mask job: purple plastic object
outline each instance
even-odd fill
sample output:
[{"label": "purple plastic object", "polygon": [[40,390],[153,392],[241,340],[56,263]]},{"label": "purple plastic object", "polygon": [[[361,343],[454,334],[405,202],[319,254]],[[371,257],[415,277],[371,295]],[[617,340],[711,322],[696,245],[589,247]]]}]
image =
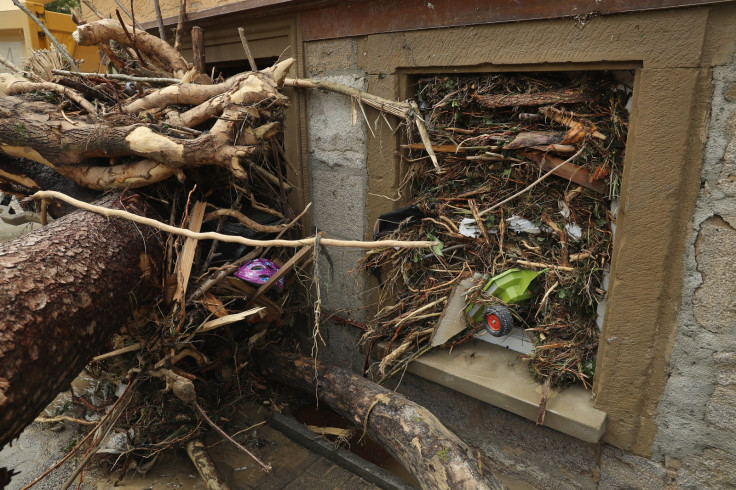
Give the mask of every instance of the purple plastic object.
[{"label": "purple plastic object", "polygon": [[[255,284],[264,284],[274,275],[279,268],[275,263],[267,259],[259,258],[248,261],[235,272],[233,275],[247,282]],[[284,279],[283,277],[276,282],[276,286],[281,290],[283,290],[284,284]]]}]

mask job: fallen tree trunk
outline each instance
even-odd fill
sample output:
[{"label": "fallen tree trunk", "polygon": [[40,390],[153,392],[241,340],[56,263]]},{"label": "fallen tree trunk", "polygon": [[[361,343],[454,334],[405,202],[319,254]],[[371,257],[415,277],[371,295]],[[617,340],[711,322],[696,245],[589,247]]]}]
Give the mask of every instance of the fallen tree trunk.
[{"label": "fallen tree trunk", "polygon": [[326,365],[301,356],[268,350],[256,353],[257,364],[262,373],[270,378],[311,393],[318,389],[318,396],[334,410],[366,430],[367,434],[379,443],[403,465],[423,488],[430,489],[444,488],[461,489],[499,489],[504,487],[490,472],[481,468],[478,455],[472,453],[469,447],[450,431],[429,411],[399,394],[341,368]]},{"label": "fallen tree trunk", "polygon": [[[0,324],[0,448],[19,434],[59,392],[65,390],[90,359],[102,349],[109,337],[129,320],[138,304],[157,291],[154,282],[159,276],[155,269],[161,261],[162,251],[161,239],[157,231],[125,220],[84,212],[74,212],[37,231],[0,245],[0,310],[3,314]],[[145,214],[150,212],[135,195],[129,194],[123,198],[116,194],[104,199],[100,204]]]},{"label": "fallen tree trunk", "polygon": [[[56,191],[86,202],[91,202],[101,198],[101,193],[77,185],[72,181],[63,177],[59,173],[44,165],[30,160],[13,158],[5,155],[0,155],[0,191],[23,198],[42,190],[49,190]],[[48,205],[48,212],[55,219],[79,209],[62,201],[54,200]]]}]

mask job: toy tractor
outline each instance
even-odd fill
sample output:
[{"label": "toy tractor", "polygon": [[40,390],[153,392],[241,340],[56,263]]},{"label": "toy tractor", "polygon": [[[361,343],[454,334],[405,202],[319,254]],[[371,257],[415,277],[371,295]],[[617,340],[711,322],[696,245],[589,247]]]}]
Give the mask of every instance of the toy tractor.
[{"label": "toy tractor", "polygon": [[506,271],[490,279],[484,287],[482,293],[487,297],[493,296],[501,300],[505,304],[495,304],[483,309],[481,305],[471,304],[466,309],[467,317],[476,322],[482,322],[485,328],[491,336],[500,337],[508,335],[513,327],[513,318],[511,312],[505,305],[521,303],[529,299],[532,295],[530,288],[531,283],[540,275],[545,273],[547,269],[540,271],[523,270],[514,268]]}]

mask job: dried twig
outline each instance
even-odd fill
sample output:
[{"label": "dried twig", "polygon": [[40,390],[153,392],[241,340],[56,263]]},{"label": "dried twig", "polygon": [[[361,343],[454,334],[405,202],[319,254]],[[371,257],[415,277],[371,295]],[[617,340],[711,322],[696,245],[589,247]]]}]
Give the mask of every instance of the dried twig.
[{"label": "dried twig", "polygon": [[104,78],[116,80],[133,81],[143,83],[150,83],[173,84],[177,84],[181,82],[181,80],[175,78],[155,77],[140,77],[123,74],[90,73],[80,72],[76,73],[64,70],[55,69],[51,71],[56,74],[65,75],[73,75],[85,77],[100,78]]},{"label": "dried twig", "polygon": [[492,211],[524,194],[550,176],[557,170],[572,161],[583,152],[585,145],[583,145],[576,153],[563,162],[556,166],[529,185],[520,191],[492,206],[480,212],[478,216],[482,216]]},{"label": "dried twig", "polygon": [[[134,17],[125,7],[120,1],[121,0],[115,0],[115,1],[118,6],[131,20],[139,30],[144,31],[146,30],[136,21],[135,21]],[[121,22],[122,24],[122,19]]]},{"label": "dried twig", "polygon": [[264,463],[250,451],[236,441],[212,421],[206,413],[195,400],[193,403],[194,406],[205,421],[218,433],[236,447],[248,455],[266,472],[271,471],[271,465]]},{"label": "dried twig", "polygon": [[81,0],[82,3],[86,6],[100,19],[104,19],[105,17],[94,5],[91,0]]},{"label": "dried twig", "polygon": [[180,0],[180,6],[177,25],[175,33],[175,37],[174,48],[179,52],[181,48],[181,41],[184,23],[186,19],[186,0]]},{"label": "dried twig", "polygon": [[33,421],[40,423],[54,423],[59,422],[66,421],[82,425],[97,425],[99,421],[90,421],[82,419],[79,419],[64,415],[59,416],[51,417],[38,417]]},{"label": "dried twig", "polygon": [[154,8],[159,34],[160,39],[166,42],[167,40],[162,17],[161,10],[159,3],[159,0],[153,0]]},{"label": "dried twig", "polygon": [[21,70],[14,64],[9,60],[1,55],[0,56],[0,64],[4,65],[14,73],[20,73]]},{"label": "dried twig", "polygon": [[[153,219],[120,210],[107,208],[83,202],[59,192],[51,191],[40,191],[31,196],[35,199],[59,199],[76,207],[82,209],[106,216],[123,218],[137,223],[152,227],[171,234],[202,240],[215,239],[223,242],[234,243],[257,247],[296,247],[315,244],[315,237],[293,240],[257,240],[211,232],[199,233],[169,225]],[[325,238],[320,243],[326,246],[337,246],[341,247],[370,249],[395,247],[412,248],[430,248],[440,244],[435,241],[410,241],[392,240],[370,241],[344,240]]]},{"label": "dried twig", "polygon": [[253,72],[257,71],[257,66],[250,49],[245,32],[244,28],[240,27],[239,26],[238,30],[241,41],[242,44],[250,65],[251,69]]}]

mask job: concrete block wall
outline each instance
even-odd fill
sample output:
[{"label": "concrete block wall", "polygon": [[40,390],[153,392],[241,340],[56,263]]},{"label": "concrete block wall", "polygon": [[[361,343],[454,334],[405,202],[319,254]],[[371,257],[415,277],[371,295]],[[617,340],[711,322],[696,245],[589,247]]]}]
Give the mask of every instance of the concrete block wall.
[{"label": "concrete block wall", "polygon": [[[364,240],[366,227],[367,167],[367,130],[361,110],[347,96],[325,92],[308,92],[307,100],[308,161],[311,177],[313,224],[316,229],[327,232],[328,237],[351,240]],[[355,271],[358,262],[363,255],[364,250],[330,247],[327,251],[330,257],[320,261],[320,291],[323,309],[328,312],[337,311],[342,316],[360,320],[364,320],[363,299],[363,277]],[[305,47],[305,67],[307,76],[335,82],[363,90],[367,90],[367,76],[357,65],[357,42],[351,38],[308,43]],[[328,344],[321,349],[321,359],[360,371],[359,360],[355,354],[359,336],[354,330],[335,326],[328,319],[319,329]]]}]

